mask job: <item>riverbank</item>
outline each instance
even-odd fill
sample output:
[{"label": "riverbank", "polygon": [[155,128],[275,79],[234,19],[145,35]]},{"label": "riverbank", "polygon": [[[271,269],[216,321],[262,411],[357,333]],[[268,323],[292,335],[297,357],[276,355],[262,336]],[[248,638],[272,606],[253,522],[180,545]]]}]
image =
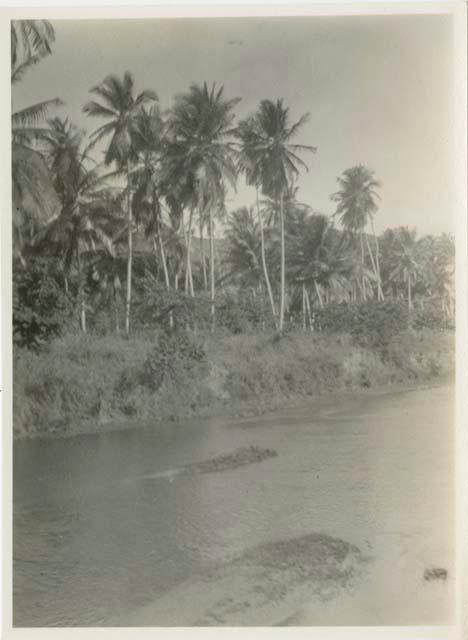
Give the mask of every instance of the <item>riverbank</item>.
[{"label": "riverbank", "polygon": [[121,338],[74,335],[53,340],[44,352],[16,349],[14,365],[14,435],[16,439],[43,436],[63,436],[119,430],[151,421],[220,415],[261,415],[334,392],[376,389],[389,386],[435,383],[452,377],[454,372],[454,334],[426,331],[395,334],[386,341],[358,340],[348,335],[289,335],[279,339],[261,335],[188,337],[178,350],[152,337]]}]

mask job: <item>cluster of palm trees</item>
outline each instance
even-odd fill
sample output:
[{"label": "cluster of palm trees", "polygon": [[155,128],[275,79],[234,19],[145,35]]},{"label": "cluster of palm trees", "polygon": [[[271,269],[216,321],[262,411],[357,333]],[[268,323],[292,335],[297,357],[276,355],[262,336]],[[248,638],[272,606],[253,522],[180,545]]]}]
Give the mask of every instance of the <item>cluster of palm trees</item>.
[{"label": "cluster of palm trees", "polygon": [[[354,303],[395,302],[407,305],[408,310],[438,308],[441,317],[452,323],[454,316],[454,238],[447,234],[417,238],[416,231],[405,227],[387,230],[380,236],[369,236],[362,230],[338,229],[332,218],[313,212],[306,204],[288,202],[285,231],[287,261],[286,278],[290,316],[301,310],[303,327],[314,328],[313,309],[324,309],[330,303]],[[261,256],[266,256],[265,261],[275,290],[280,279],[279,274],[280,239],[278,227],[274,224],[261,228],[254,210],[245,207],[231,213],[228,219],[226,263],[229,271],[224,281],[233,281],[241,288],[261,293],[265,286]],[[261,219],[268,220],[271,202],[260,201]]]},{"label": "cluster of palm trees", "polygon": [[[81,329],[86,332],[85,272],[93,255],[107,256],[108,268],[102,279],[117,297],[123,287],[114,263],[126,243],[125,332],[130,334],[134,234],[141,231],[152,244],[166,290],[183,288],[188,296],[209,295],[211,326],[215,324],[216,284],[249,286],[268,298],[273,324],[282,333],[286,315],[295,296],[301,296],[304,326],[314,304],[321,306],[332,301],[382,300],[400,295],[399,281],[405,282],[410,308],[419,276],[429,273],[420,265],[422,243],[426,254],[439,256],[432,267],[433,281],[425,289],[436,291],[443,274],[448,313],[453,313],[452,275],[453,250],[438,251],[442,242],[417,241],[409,231],[385,232],[380,245],[372,224],[378,208],[378,183],[371,170],[361,165],[348,169],[338,179],[338,191],[331,197],[336,203],[335,217],[344,230],[339,232],[332,221],[298,202],[296,182],[301,170],[308,170],[302,154],[315,153],[315,147],[294,142],[308,118],[307,114],[292,123],[289,110],[282,100],[262,100],[254,114],[236,123],[234,110],[240,98],[226,98],[223,86],[192,84],[187,92],[176,97],[171,108],[163,113],[154,90],[135,92],[133,76],[128,72],[121,77],[110,75],[90,90],[90,98],[82,110],[97,125],[89,137],[66,119],[47,117],[50,110],[62,104],[58,97],[12,114],[12,161],[15,257],[25,269],[29,255],[48,254],[62,259],[65,288],[72,269],[77,273]],[[55,32],[47,21],[12,22],[12,82],[17,82],[27,70],[51,52]],[[228,189],[235,189],[240,175],[255,189],[255,208],[238,210],[228,216],[226,208]],[[228,244],[224,273],[216,264],[215,224],[224,229]],[[196,225],[201,245],[195,268],[193,240]],[[209,240],[209,260],[205,260],[205,232]],[[102,150],[103,162],[97,162],[98,151]],[[371,236],[365,231],[370,223]]]}]

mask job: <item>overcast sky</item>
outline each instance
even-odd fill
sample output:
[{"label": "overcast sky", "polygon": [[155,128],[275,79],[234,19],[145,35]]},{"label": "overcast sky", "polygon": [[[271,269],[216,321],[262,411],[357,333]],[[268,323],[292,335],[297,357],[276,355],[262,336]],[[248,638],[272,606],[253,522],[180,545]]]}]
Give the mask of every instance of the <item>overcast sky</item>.
[{"label": "overcast sky", "polygon": [[[299,199],[326,214],[334,213],[330,196],[336,189],[336,177],[345,169],[362,162],[374,170],[382,183],[380,208],[376,218],[376,230],[403,225],[416,226],[422,234],[453,231],[453,104],[452,19],[448,16],[379,16],[361,17],[252,18],[95,21],[55,21],[56,39],[51,56],[32,69],[22,82],[13,88],[14,109],[56,96],[64,99],[66,107],[58,111],[89,132],[100,123],[81,114],[90,88],[103,80],[106,75],[130,70],[134,74],[137,91],[147,87],[157,91],[162,108],[169,107],[175,94],[185,91],[192,82],[223,83],[227,97],[242,97],[237,112],[240,118],[253,111],[262,98],[285,98],[294,120],[309,111],[310,120],[297,137],[297,142],[317,146],[317,155],[303,156],[311,169],[299,180]],[[252,190],[241,184],[228,206],[254,203]]]}]

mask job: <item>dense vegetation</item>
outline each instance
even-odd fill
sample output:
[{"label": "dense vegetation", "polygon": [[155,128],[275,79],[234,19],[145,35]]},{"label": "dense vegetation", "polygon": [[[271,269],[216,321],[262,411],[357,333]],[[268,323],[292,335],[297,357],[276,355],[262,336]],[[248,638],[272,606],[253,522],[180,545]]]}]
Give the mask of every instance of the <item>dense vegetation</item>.
[{"label": "dense vegetation", "polygon": [[[450,235],[417,237],[415,229],[389,229],[377,237],[374,228],[381,186],[371,169],[360,164],[344,170],[331,197],[337,208],[332,218],[315,211],[312,204],[301,203],[296,182],[314,148],[299,139],[307,114],[294,123],[283,100],[262,100],[254,113],[238,122],[235,111],[240,99],[226,97],[223,86],[194,84],[175,98],[170,110],[161,110],[156,92],[148,88],[135,96],[133,76],[127,72],[122,78],[111,74],[90,91],[90,98],[82,107],[94,129],[89,136],[67,120],[51,113],[62,104],[58,97],[18,111],[12,115],[12,147],[14,270],[14,328],[17,404],[21,401],[23,418],[30,398],[33,408],[51,406],[43,419],[94,416],[162,415],[164,402],[153,400],[162,393],[177,395],[186,383],[188,404],[203,406],[211,394],[188,382],[212,375],[214,363],[223,351],[222,338],[239,334],[256,337],[263,346],[274,335],[291,347],[308,335],[311,359],[316,347],[321,365],[309,373],[318,389],[327,366],[338,381],[341,375],[331,360],[325,367],[322,335],[346,335],[361,355],[374,347],[378,362],[389,363],[391,373],[377,378],[383,382],[399,379],[388,348],[397,335],[454,328],[454,241]],[[52,51],[55,31],[47,21],[12,22],[12,84]],[[244,179],[254,192],[254,206],[228,212],[226,193]],[[239,362],[223,392],[233,398],[244,385]],[[104,148],[102,160],[96,150],[98,142]],[[66,373],[59,363],[67,359]],[[90,365],[89,377],[82,366]]]}]

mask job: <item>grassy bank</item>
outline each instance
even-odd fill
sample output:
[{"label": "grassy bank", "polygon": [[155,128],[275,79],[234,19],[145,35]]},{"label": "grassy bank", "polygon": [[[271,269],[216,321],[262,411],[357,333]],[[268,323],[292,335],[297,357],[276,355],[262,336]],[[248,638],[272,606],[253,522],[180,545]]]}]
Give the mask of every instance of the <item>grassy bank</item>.
[{"label": "grassy bank", "polygon": [[418,384],[442,380],[454,374],[454,334],[427,331],[411,332],[397,333],[386,342],[358,340],[347,335],[331,336],[290,335],[280,339],[257,335],[199,338],[185,336],[180,344],[168,344],[164,337],[135,337],[131,339],[75,335],[55,339],[43,352],[16,349],[14,365],[14,434],[16,438],[55,434],[68,435],[80,432],[105,431],[149,420],[230,413],[261,412],[273,410],[289,402],[314,397],[330,391],[362,389],[402,383]]}]

